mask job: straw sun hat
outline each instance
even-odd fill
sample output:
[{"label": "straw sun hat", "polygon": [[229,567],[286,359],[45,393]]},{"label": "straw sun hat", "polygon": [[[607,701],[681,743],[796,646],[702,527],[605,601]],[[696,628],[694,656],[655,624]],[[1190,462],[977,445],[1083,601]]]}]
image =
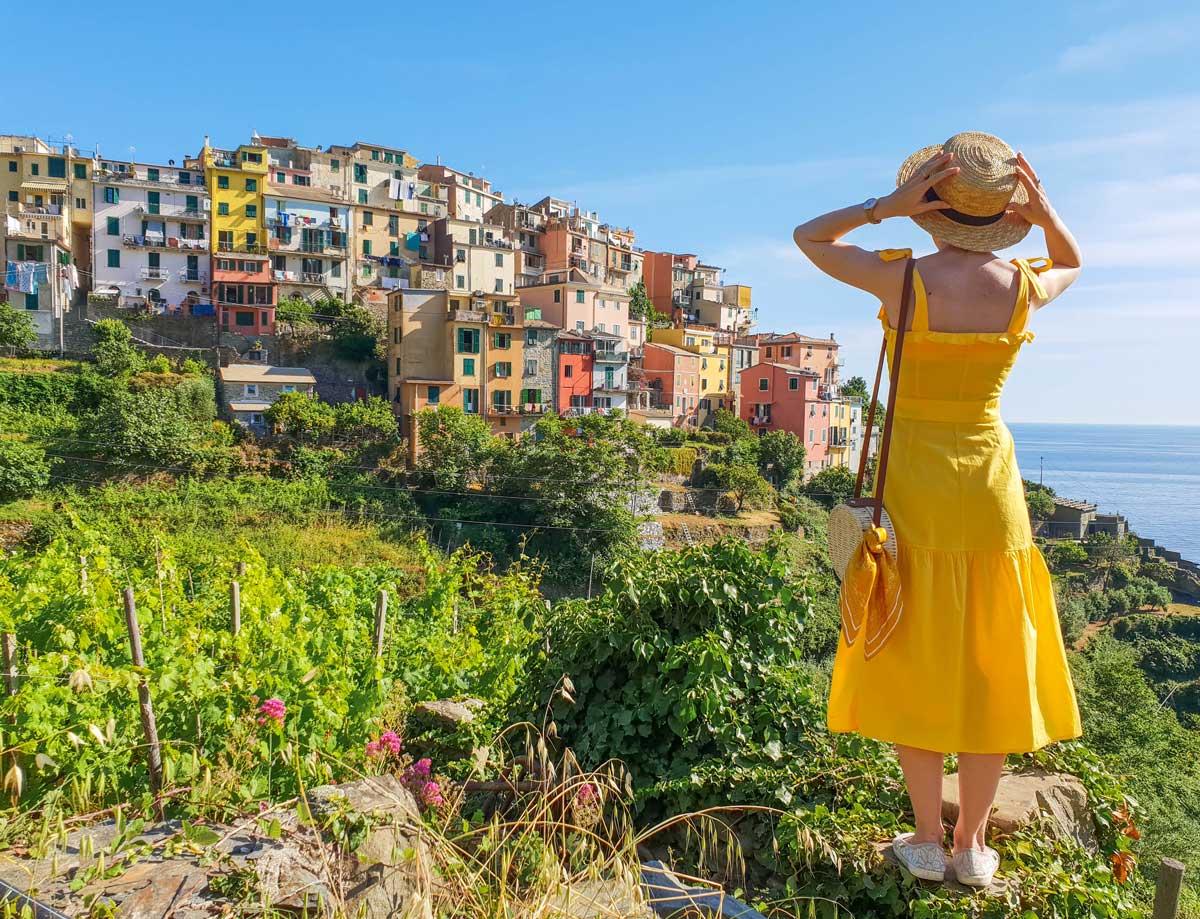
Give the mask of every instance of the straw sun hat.
[{"label": "straw sun hat", "polygon": [[1023,205],[1028,199],[1024,187],[1019,183],[1016,170],[1017,162],[1015,152],[1000,138],[982,132],[963,132],[952,137],[944,143],[925,147],[907,158],[898,171],[897,186],[901,185],[920,172],[929,160],[943,153],[954,153],[952,164],[961,170],[933,186],[926,195],[931,200],[942,200],[950,205],[950,209],[930,211],[912,216],[915,222],[934,237],[957,247],[973,251],[990,252],[1011,246],[1024,239],[1031,225],[1018,217],[1004,217],[1010,201]]}]

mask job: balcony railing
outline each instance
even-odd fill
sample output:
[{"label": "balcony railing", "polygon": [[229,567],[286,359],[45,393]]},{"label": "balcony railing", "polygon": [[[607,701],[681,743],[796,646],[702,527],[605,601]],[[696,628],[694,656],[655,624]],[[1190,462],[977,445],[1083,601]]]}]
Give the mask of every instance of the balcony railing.
[{"label": "balcony railing", "polygon": [[141,248],[180,249],[197,251],[208,251],[208,240],[202,239],[183,238],[158,234],[134,234],[123,236],[123,243],[124,247]]},{"label": "balcony railing", "polygon": [[449,314],[451,321],[483,323],[487,321],[487,315],[484,311],[466,310],[458,310],[450,309]]},{"label": "balcony railing", "polygon": [[140,279],[165,281],[170,279],[170,273],[169,269],[158,267],[142,267],[138,270]]},{"label": "balcony railing", "polygon": [[543,414],[550,410],[550,404],[543,402],[536,402],[532,403],[524,403],[520,405],[520,413],[528,415],[539,414]]},{"label": "balcony railing", "polygon": [[252,245],[244,244],[238,244],[222,241],[218,241],[215,249],[219,252],[223,252],[256,255],[268,255],[267,247],[257,244]]},{"label": "balcony railing", "polygon": [[190,208],[185,205],[137,203],[134,207],[134,211],[149,217],[166,217],[183,220],[207,220],[209,212],[199,208]]},{"label": "balcony railing", "polygon": [[9,231],[8,236],[21,239],[43,240],[49,242],[66,242],[67,234],[64,218],[59,215],[54,215],[29,211],[19,211],[19,227],[15,230]]},{"label": "balcony railing", "polygon": [[520,414],[519,407],[509,404],[497,404],[493,403],[487,408],[488,414],[505,416],[512,415]]},{"label": "balcony railing", "polygon": [[609,363],[619,363],[623,364],[628,362],[629,356],[628,351],[620,351],[605,349],[596,349],[594,357],[595,361]]},{"label": "balcony railing", "polygon": [[153,187],[161,187],[165,186],[185,190],[193,188],[205,188],[204,176],[198,170],[190,172],[191,180],[186,183],[179,181],[176,175],[162,175],[157,179],[152,179],[129,172],[102,170],[92,171],[93,180],[100,183],[112,183],[142,185]]},{"label": "balcony railing", "polygon": [[300,282],[305,284],[322,285],[326,284],[326,273],[302,272],[300,276]]},{"label": "balcony railing", "polygon": [[178,280],[187,283],[197,283],[206,284],[208,280],[207,273],[196,269],[190,269],[184,268],[179,270],[178,275]]}]

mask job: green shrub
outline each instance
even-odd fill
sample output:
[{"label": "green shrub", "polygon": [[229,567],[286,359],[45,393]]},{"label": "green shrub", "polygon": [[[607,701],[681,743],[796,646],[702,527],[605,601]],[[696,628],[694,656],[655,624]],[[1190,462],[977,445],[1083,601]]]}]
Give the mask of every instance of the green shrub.
[{"label": "green shrub", "polygon": [[38,490],[46,487],[50,483],[51,465],[43,449],[33,445],[14,441],[0,440],[0,500],[7,501],[30,496]]}]

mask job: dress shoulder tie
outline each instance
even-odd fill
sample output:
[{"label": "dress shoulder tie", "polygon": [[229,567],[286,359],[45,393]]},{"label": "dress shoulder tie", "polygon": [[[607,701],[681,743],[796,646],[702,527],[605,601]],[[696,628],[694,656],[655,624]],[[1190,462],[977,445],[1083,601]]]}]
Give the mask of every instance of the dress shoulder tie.
[{"label": "dress shoulder tie", "polygon": [[1024,331],[1028,318],[1031,297],[1030,291],[1040,299],[1046,299],[1048,295],[1038,276],[1053,266],[1052,260],[1047,257],[1031,259],[1014,259],[1010,262],[1019,270],[1020,282],[1017,299],[1007,331],[1012,334]]}]

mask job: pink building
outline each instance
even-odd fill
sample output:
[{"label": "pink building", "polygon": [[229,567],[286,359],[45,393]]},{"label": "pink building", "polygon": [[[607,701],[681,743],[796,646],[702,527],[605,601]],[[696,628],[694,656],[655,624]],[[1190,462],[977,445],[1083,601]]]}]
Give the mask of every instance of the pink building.
[{"label": "pink building", "polygon": [[800,437],[806,449],[806,472],[813,473],[832,464],[829,452],[830,430],[830,402],[820,397],[823,382],[815,372],[780,363],[761,362],[741,371],[740,416],[759,432],[778,430],[790,431]]},{"label": "pink building", "polygon": [[625,341],[625,351],[641,347],[642,323],[631,323],[628,310],[629,300],[628,294],[597,282],[577,268],[567,270],[549,271],[542,276],[541,283],[525,285],[520,288],[520,301],[525,308],[540,308],[542,319],[568,331],[577,332],[599,332],[621,336]]},{"label": "pink building", "polygon": [[677,426],[696,423],[700,393],[700,355],[673,346],[660,343],[648,342],[645,346],[643,358],[643,371],[644,379],[652,394],[652,408],[666,408],[672,412],[672,423]]}]

